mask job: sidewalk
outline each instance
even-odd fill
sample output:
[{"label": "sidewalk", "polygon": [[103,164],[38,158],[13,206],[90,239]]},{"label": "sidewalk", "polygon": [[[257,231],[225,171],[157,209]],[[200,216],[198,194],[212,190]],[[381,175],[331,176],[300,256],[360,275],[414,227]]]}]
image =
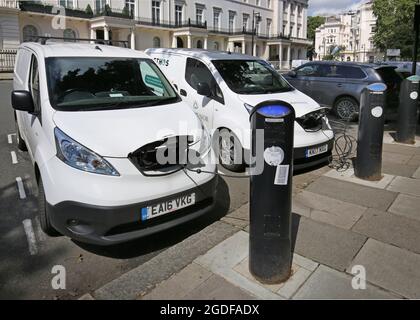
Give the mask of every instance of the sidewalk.
[{"label": "sidewalk", "polygon": [[[138,299],[349,299],[420,299],[420,147],[395,144],[388,137],[386,132],[383,159],[384,178],[378,182],[365,182],[354,177],[351,170],[341,173],[326,168],[294,177],[293,202],[293,222],[294,254],[291,278],[287,282],[277,285],[263,285],[254,280],[248,270],[248,204],[229,214],[218,222],[218,228],[224,225],[225,233],[223,239],[204,252],[192,259],[171,276],[162,277],[147,289],[138,288],[134,297]],[[356,290],[352,288],[352,267],[358,265],[366,269],[366,290]],[[101,299],[101,295],[94,293],[94,297]],[[196,245],[191,242],[190,251]]]},{"label": "sidewalk", "polygon": [[13,72],[11,73],[6,73],[0,72],[0,81],[5,80],[13,80]]}]

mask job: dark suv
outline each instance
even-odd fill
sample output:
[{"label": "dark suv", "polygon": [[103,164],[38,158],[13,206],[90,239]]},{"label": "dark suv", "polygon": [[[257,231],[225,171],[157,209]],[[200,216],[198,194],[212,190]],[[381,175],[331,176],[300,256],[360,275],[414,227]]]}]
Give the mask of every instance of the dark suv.
[{"label": "dark suv", "polygon": [[320,104],[324,106],[332,107],[339,118],[344,119],[354,119],[359,111],[359,103],[362,90],[368,85],[372,83],[379,82],[385,83],[387,87],[386,110],[387,114],[395,112],[398,105],[398,95],[400,86],[402,79],[393,66],[377,64],[368,64],[345,62],[323,61],[313,61],[305,64],[283,75],[294,87],[313,98]]}]

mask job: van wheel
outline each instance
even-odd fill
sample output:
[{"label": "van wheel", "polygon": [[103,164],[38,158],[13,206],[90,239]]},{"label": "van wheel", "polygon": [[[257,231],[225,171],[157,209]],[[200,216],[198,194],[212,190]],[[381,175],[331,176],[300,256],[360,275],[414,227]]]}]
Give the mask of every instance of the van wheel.
[{"label": "van wheel", "polygon": [[19,150],[23,151],[27,151],[27,147],[25,142],[22,138],[17,121],[17,119],[15,122],[16,132],[17,146]]},{"label": "van wheel", "polygon": [[38,206],[40,221],[40,225],[43,232],[52,237],[55,237],[60,235],[54,228],[51,224],[50,221],[47,210],[47,204],[46,200],[45,193],[41,177],[39,178],[38,189]]},{"label": "van wheel", "polygon": [[336,114],[341,120],[352,121],[356,119],[357,114],[359,110],[359,106],[357,102],[354,98],[350,97],[343,97],[339,99],[338,99],[335,104],[334,106],[334,110]]},{"label": "van wheel", "polygon": [[[224,168],[233,172],[243,172],[245,169],[244,158],[243,160],[244,153],[241,144],[236,136],[230,131],[226,129],[220,130],[219,143],[219,159],[220,163]],[[240,161],[242,163],[234,163]]]}]

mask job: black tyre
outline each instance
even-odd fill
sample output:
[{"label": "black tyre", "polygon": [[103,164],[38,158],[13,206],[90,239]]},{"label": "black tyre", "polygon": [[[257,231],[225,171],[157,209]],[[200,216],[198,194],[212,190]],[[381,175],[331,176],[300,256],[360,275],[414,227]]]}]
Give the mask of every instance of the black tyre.
[{"label": "black tyre", "polygon": [[353,98],[351,97],[343,97],[338,99],[335,103],[334,108],[335,114],[342,120],[352,121],[355,120],[359,111],[359,105],[357,101]]},{"label": "black tyre", "polygon": [[16,132],[17,146],[19,150],[23,151],[27,151],[27,147],[25,142],[22,138],[17,121],[17,119],[15,122]]},{"label": "black tyre", "polygon": [[244,172],[245,168],[244,159],[244,154],[243,149],[239,140],[234,134],[227,129],[221,129],[219,135],[219,160],[221,165],[226,169],[233,172]]},{"label": "black tyre", "polygon": [[51,224],[50,219],[48,215],[47,208],[47,204],[45,196],[45,193],[43,185],[42,180],[43,179],[39,178],[38,189],[38,206],[40,222],[41,230],[42,228],[43,232],[52,237],[55,237],[60,235],[54,228]]}]

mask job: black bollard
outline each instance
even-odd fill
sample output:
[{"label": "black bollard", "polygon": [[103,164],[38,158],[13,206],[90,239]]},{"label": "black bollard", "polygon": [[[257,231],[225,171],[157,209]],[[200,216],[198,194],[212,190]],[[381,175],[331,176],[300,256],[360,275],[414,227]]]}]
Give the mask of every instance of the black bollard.
[{"label": "black bollard", "polygon": [[[256,143],[264,143],[264,157],[259,157],[264,163],[264,169],[262,174],[250,176],[250,236],[249,269],[251,274],[259,281],[263,283],[279,283],[290,277],[292,256],[291,249],[291,217],[294,131],[295,111],[291,105],[282,101],[268,101],[255,106],[251,113],[252,141],[251,152],[255,158]],[[264,129],[264,141],[256,141],[256,130]]]},{"label": "black bollard", "polygon": [[363,91],[361,96],[360,107],[358,135],[357,156],[355,163],[355,176],[361,179],[375,181],[382,180],[382,175],[381,171],[382,167],[382,154],[385,111],[385,92],[387,88],[385,84],[381,83],[375,83],[366,87]]},{"label": "black bollard", "polygon": [[398,116],[396,137],[395,141],[400,143],[409,144],[415,144],[415,139],[417,120],[418,97],[419,91],[419,85],[420,77],[416,75],[404,79],[401,85],[400,94],[400,102],[398,110]]}]

